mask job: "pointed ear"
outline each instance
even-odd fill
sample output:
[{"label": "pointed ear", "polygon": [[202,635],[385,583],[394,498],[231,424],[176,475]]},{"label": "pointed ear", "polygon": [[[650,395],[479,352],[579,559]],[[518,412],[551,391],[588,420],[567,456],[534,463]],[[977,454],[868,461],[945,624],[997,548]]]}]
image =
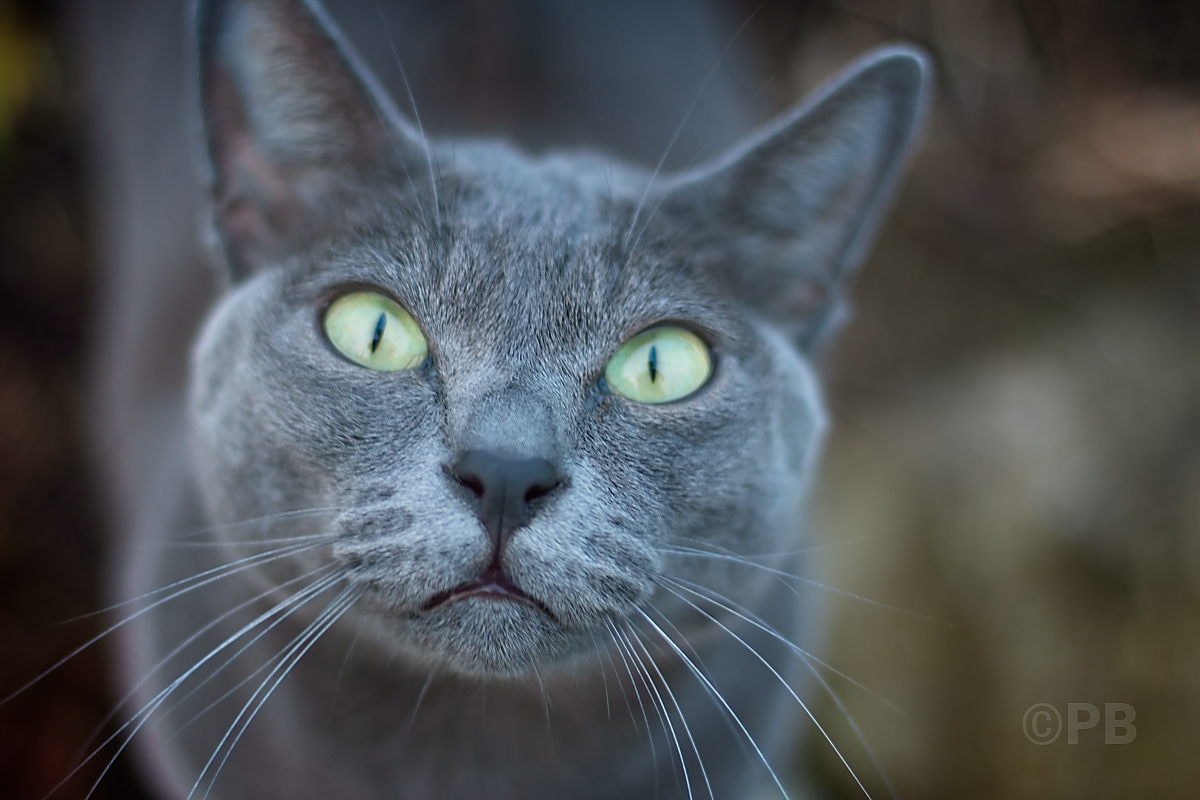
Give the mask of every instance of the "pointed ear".
[{"label": "pointed ear", "polygon": [[422,141],[405,124],[370,75],[359,65],[324,12],[314,3],[303,0],[199,0],[196,15],[200,91],[215,227],[235,280],[295,248],[305,238],[327,230],[345,216],[354,189],[392,164],[425,159]]},{"label": "pointed ear", "polygon": [[791,333],[801,347],[810,348],[826,337],[844,311],[843,285],[868,251],[922,123],[928,103],[930,67],[924,54],[906,47],[892,47],[869,54],[821,90],[706,169],[681,177],[668,190],[664,205],[676,222],[692,228],[698,259],[725,280],[733,291]]}]

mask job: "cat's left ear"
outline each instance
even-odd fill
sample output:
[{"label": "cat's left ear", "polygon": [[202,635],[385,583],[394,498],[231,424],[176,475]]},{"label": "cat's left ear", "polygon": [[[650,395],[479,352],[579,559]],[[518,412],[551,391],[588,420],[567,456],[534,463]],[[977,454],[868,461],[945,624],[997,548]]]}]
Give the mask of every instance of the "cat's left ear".
[{"label": "cat's left ear", "polygon": [[829,335],[844,312],[844,285],[868,251],[923,122],[929,101],[931,68],[925,55],[907,46],[878,50],[853,65],[819,92],[707,168],[681,176],[664,191],[663,210],[673,223],[691,231],[693,257],[727,283],[734,292],[792,335],[799,346],[809,350]]}]

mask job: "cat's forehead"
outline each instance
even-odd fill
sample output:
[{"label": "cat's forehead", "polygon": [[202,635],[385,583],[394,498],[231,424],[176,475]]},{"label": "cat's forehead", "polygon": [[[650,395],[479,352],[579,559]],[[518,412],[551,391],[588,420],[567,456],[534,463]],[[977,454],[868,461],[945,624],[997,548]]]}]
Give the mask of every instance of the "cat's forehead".
[{"label": "cat's forehead", "polygon": [[514,231],[502,224],[474,223],[451,227],[435,241],[398,237],[355,243],[318,279],[336,292],[339,285],[355,284],[385,290],[410,311],[430,334],[443,341],[486,341],[491,351],[516,355],[598,347],[620,341],[650,325],[669,320],[720,331],[734,326],[725,305],[683,260],[644,252],[627,253],[609,234],[570,233],[555,229]]},{"label": "cat's forehead", "polygon": [[487,344],[488,353],[521,357],[608,348],[641,329],[663,321],[674,321],[733,337],[738,326],[732,308],[683,251],[658,238],[631,233],[629,221],[636,185],[620,168],[607,169],[583,156],[532,160],[500,150],[487,161],[459,155],[454,178],[438,182],[441,190],[438,225],[427,224],[433,209],[397,203],[393,209],[383,206],[368,236],[359,231],[332,246],[327,257],[311,262],[303,272],[303,285],[327,294],[341,286],[374,286],[394,296],[443,347],[453,342]]}]

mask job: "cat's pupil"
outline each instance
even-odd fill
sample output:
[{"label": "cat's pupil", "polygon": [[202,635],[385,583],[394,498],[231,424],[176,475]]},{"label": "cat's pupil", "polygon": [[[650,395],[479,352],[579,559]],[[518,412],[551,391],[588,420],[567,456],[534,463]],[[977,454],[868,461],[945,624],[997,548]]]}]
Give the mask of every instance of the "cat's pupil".
[{"label": "cat's pupil", "polygon": [[386,325],[386,313],[381,313],[374,330],[373,337],[370,348],[372,354],[375,353],[382,339]]},{"label": "cat's pupil", "polygon": [[652,383],[656,381],[657,371],[657,353],[656,346],[652,345],[649,352],[648,367]]}]

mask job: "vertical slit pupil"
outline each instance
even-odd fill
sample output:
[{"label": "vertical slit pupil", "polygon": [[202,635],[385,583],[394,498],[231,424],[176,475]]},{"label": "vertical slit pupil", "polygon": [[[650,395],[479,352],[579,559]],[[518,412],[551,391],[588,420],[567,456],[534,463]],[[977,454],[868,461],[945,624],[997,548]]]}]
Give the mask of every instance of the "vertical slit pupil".
[{"label": "vertical slit pupil", "polygon": [[375,327],[372,340],[370,347],[371,353],[374,354],[382,340],[386,325],[387,317],[386,313],[381,313]]},{"label": "vertical slit pupil", "polygon": [[650,349],[648,363],[650,377],[652,382],[656,382],[657,372],[657,353],[656,346],[652,345]]}]

